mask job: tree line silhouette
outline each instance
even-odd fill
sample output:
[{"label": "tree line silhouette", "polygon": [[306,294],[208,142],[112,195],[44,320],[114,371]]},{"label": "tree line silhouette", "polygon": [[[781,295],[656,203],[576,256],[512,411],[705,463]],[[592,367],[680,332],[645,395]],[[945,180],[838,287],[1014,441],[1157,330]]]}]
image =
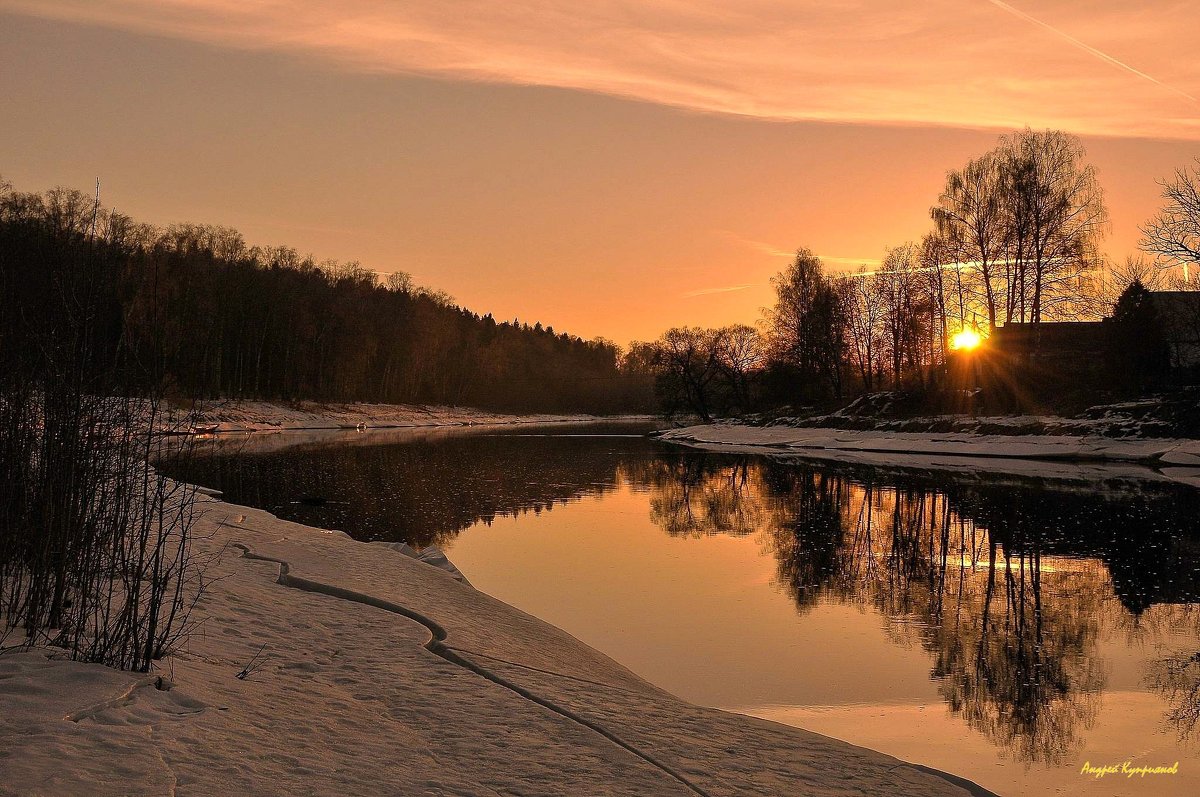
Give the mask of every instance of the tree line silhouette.
[{"label": "tree line silhouette", "polygon": [[[879,263],[848,273],[829,273],[817,254],[804,247],[772,282],[776,297],[756,328],[740,325],[716,329],[674,328],[655,341],[633,344],[629,356],[657,374],[656,390],[666,411],[686,410],[708,418],[799,404],[822,404],[880,390],[902,390],[929,395],[957,387],[947,377],[955,334],[968,329],[985,337],[1001,325],[1023,325],[1035,330],[1046,321],[1100,318],[1109,314],[1124,291],[1133,290],[1123,310],[1143,304],[1145,288],[1200,289],[1200,168],[1179,171],[1163,184],[1164,208],[1143,227],[1142,249],[1154,259],[1129,259],[1122,265],[1108,264],[1099,247],[1109,221],[1101,187],[1079,139],[1063,132],[1026,130],[1002,137],[996,147],[950,173],[930,212],[931,229],[920,241],[889,248]],[[1110,384],[1133,394],[1162,379],[1146,362],[1163,360],[1152,308],[1122,315],[1137,328],[1112,326],[1112,352],[1095,352],[1097,361],[1110,360]],[[1149,341],[1147,350],[1130,350],[1130,334]],[[1133,365],[1140,378],[1126,379]],[[1192,330],[1200,340],[1199,317]]]},{"label": "tree line silhouette", "polygon": [[[161,230],[102,207],[98,199],[74,190],[54,189],[41,194],[16,192],[0,180],[0,306],[6,308],[0,330],[6,353],[21,357],[38,348],[45,329],[56,325],[63,299],[53,281],[61,263],[87,249],[94,292],[105,321],[94,328],[91,345],[161,381],[172,394],[189,398],[352,401],[453,404],[516,412],[612,412],[649,407],[648,377],[622,370],[618,346],[602,339],[586,340],[536,324],[502,321],[458,307],[447,295],[415,286],[409,275],[397,272],[383,281],[358,263],[318,262],[288,247],[248,246],[236,229],[179,223]],[[97,356],[95,362],[116,362],[112,356]]]},{"label": "tree line silhouette", "polygon": [[392,275],[384,284],[359,264],[317,263],[286,247],[248,247],[236,230],[183,224],[159,229],[104,208],[97,197],[66,189],[21,194],[0,180],[0,648],[57,645],[73,658],[146,672],[185,638],[204,583],[203,568],[189,546],[195,515],[195,490],[163,475],[164,457],[186,456],[187,446],[171,448],[150,431],[170,422],[167,403],[211,398],[461,404],[515,412],[611,412],[649,406],[647,376],[621,370],[617,346],[470,313],[439,294],[415,287],[407,274]]}]

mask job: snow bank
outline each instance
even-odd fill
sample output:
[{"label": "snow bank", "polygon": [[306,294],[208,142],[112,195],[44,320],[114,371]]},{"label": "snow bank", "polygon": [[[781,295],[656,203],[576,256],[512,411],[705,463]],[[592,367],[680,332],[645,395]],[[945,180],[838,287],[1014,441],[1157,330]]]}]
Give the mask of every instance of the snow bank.
[{"label": "snow bank", "polygon": [[399,552],[416,560],[445,571],[461,583],[470,586],[470,583],[457,567],[450,561],[442,550],[436,546],[428,546],[419,551],[404,542],[372,541],[371,544]]},{"label": "snow bank", "polygon": [[[290,404],[250,401],[202,402],[190,410],[179,409],[169,414],[159,426],[162,431],[176,432],[211,433],[300,430],[354,429],[519,424],[572,423],[607,420],[602,417],[583,414],[561,415],[548,414],[512,415],[459,407],[354,403],[350,404],[336,403],[301,402]],[[620,416],[631,419],[652,416]]]},{"label": "snow bank", "polygon": [[778,426],[758,427],[733,424],[710,424],[665,431],[659,436],[662,440],[713,450],[795,455],[810,458],[869,465],[889,465],[978,472],[999,472],[1033,477],[1075,479],[1119,479],[1172,480],[1196,485],[1196,466],[1200,466],[1200,441],[1188,439],[1148,439],[1053,435],[1040,436],[955,433],[914,433]]},{"label": "snow bank", "polygon": [[[431,794],[711,795],[846,794],[964,795],[969,792],[949,779],[895,759],[806,731],[687,704],[655,687],[565,633],[457,581],[450,575],[404,554],[277,519],[268,513],[206,499],[196,538],[196,554],[215,557],[208,570],[209,588],[196,609],[201,625],[184,648],[161,664],[160,679],[58,660],[50,650],[0,656],[0,793],[53,795],[208,794],[426,795]],[[257,662],[245,679],[236,676],[252,660]]]}]

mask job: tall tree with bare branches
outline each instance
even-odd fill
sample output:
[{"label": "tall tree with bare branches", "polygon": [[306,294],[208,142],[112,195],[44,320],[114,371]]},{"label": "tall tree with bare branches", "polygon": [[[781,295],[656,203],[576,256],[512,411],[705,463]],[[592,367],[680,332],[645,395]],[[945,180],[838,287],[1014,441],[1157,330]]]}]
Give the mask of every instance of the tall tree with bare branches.
[{"label": "tall tree with bare branches", "polygon": [[1086,274],[1100,264],[1098,245],[1107,227],[1108,214],[1094,167],[1084,162],[1085,151],[1079,139],[1061,131],[1033,131],[1028,129],[1002,139],[999,149],[1007,210],[1010,277],[1007,282],[1006,321],[1038,323],[1045,317],[1068,315],[1078,299]]},{"label": "tall tree with bare branches", "polygon": [[997,274],[1009,240],[1011,215],[1008,211],[1009,199],[1002,170],[1003,161],[998,152],[993,151],[971,161],[961,170],[948,172],[945,188],[931,212],[937,234],[962,261],[971,264],[978,274],[978,283],[987,312],[989,325],[994,327],[998,319]]},{"label": "tall tree with bare branches", "polygon": [[1158,259],[1160,264],[1168,267],[1177,266],[1182,269],[1182,282],[1188,287],[1200,287],[1200,156],[1193,167],[1178,169],[1173,178],[1162,183],[1165,206],[1141,228],[1142,234],[1141,248]]}]

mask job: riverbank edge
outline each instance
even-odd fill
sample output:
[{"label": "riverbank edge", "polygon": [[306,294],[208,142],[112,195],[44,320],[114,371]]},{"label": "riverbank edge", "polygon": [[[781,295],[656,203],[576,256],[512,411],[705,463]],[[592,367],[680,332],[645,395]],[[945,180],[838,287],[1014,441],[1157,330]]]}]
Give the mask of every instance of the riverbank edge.
[{"label": "riverbank edge", "polygon": [[[55,659],[49,650],[0,657],[0,675],[9,679],[14,695],[38,696],[5,710],[0,735],[9,744],[11,769],[0,781],[0,793],[72,794],[85,782],[92,794],[163,793],[151,785],[162,782],[236,793],[239,786],[207,771],[201,759],[229,752],[171,745],[170,734],[194,735],[172,711],[166,724],[157,712],[164,693],[174,705],[245,705],[250,717],[274,714],[273,735],[304,736],[310,716],[277,710],[273,683],[282,674],[312,666],[311,652],[289,655],[280,642],[271,643],[271,670],[245,680],[232,677],[234,663],[255,649],[260,641],[240,609],[247,589],[260,597],[282,629],[312,620],[286,602],[296,592],[334,600],[332,619],[354,629],[364,615],[383,608],[430,637],[422,646],[435,657],[393,661],[387,679],[413,692],[430,681],[440,732],[449,726],[485,741],[498,734],[536,735],[543,724],[571,726],[586,735],[586,745],[565,750],[505,750],[530,761],[547,756],[576,755],[622,759],[619,782],[602,780],[564,793],[641,793],[631,785],[647,778],[674,785],[661,794],[775,794],[800,782],[820,783],[828,794],[992,795],[988,790],[960,777],[797,728],[687,703],[645,681],[608,657],[552,625],[459,582],[437,567],[327,530],[284,521],[265,511],[231,504],[205,494],[203,511],[193,532],[195,555],[219,557],[220,567],[204,606],[212,607],[199,618],[208,631],[159,667],[171,674],[170,693],[147,691],[156,679]],[[486,707],[456,703],[457,687],[434,671],[438,662],[451,662],[480,677],[486,699],[512,699],[529,710],[503,712],[504,727],[488,726]],[[246,721],[234,718],[235,711],[199,708],[209,739],[225,739],[242,757],[255,755]],[[480,785],[466,793],[497,793],[467,757],[436,756],[437,766],[455,767],[446,780]],[[389,764],[394,794],[429,793],[405,778],[406,764]],[[264,775],[250,762],[255,793],[292,793],[285,783]],[[305,699],[318,706],[325,695],[312,681]],[[340,784],[312,793],[370,793]],[[343,679],[356,671],[343,663],[337,669]],[[412,717],[412,730],[419,735],[422,718]],[[511,766],[520,771],[528,762],[517,758]],[[3,670],[15,664],[19,680]],[[117,743],[134,748],[116,755]],[[349,687],[369,692],[371,683]]]},{"label": "riverbank edge", "polygon": [[666,430],[654,436],[663,441],[709,447],[749,448],[765,453],[838,452],[881,454],[920,454],[979,458],[1134,464],[1152,467],[1167,466],[1200,467],[1200,440],[1176,438],[1116,438],[1097,436],[975,434],[964,432],[932,433],[859,431],[825,427],[754,426],[732,423],[713,423]]},{"label": "riverbank edge", "polygon": [[467,407],[432,405],[407,405],[302,401],[291,403],[229,400],[199,402],[192,406],[171,408],[156,425],[158,433],[184,435],[235,434],[271,432],[386,429],[489,425],[495,426],[582,423],[596,423],[610,421],[660,420],[658,416],[631,414],[606,416],[581,413],[569,414],[507,414]]}]

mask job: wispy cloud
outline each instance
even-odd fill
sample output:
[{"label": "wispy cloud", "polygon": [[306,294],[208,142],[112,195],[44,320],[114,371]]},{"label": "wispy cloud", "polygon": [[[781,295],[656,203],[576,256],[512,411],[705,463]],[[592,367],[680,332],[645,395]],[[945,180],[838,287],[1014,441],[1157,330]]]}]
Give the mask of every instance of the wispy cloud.
[{"label": "wispy cloud", "polygon": [[761,287],[766,283],[750,283],[730,286],[709,288],[692,291],[681,294],[685,298],[692,298],[702,296],[725,293],[736,292],[752,288]]},{"label": "wispy cloud", "polygon": [[[490,0],[338,0],[0,0],[0,10],[199,41],[223,47],[298,52],[362,72],[429,75],[448,78],[585,90],[700,111],[772,119],[977,127],[1050,126],[1099,135],[1200,138],[1194,92],[1200,89],[1200,65],[1182,31],[1196,26],[1194,3],[1162,0],[1134,4],[1123,0],[1049,0],[1039,3],[1037,18],[999,0],[970,4],[955,0],[820,0],[721,2],[714,0],[647,0],[634,4],[617,0],[513,0],[501,3]],[[1072,46],[1049,47],[1044,36],[1030,35],[1030,22],[1047,29]],[[1089,42],[1067,31],[1087,27]],[[1103,42],[1091,35],[1102,22]]]}]

